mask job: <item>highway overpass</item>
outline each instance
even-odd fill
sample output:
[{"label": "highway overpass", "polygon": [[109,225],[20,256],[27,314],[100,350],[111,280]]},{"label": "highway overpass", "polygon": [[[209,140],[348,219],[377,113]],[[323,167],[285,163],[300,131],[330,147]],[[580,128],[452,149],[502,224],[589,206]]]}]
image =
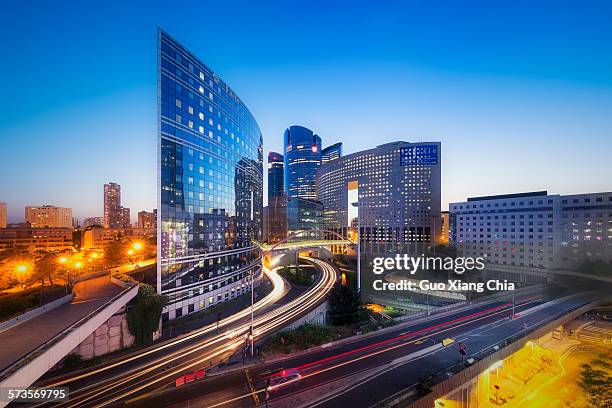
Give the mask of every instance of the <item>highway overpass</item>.
[{"label": "highway overpass", "polygon": [[[70,401],[55,405],[62,407],[105,406],[146,395],[151,392],[173,386],[176,378],[196,370],[206,369],[226,360],[244,345],[250,324],[250,307],[221,320],[218,324],[210,324],[181,336],[159,343],[88,370],[55,378],[46,379],[35,385],[48,387],[61,386],[70,387]],[[287,283],[273,270],[264,269],[265,275],[274,283],[272,292],[257,302],[254,307],[254,333],[256,340],[287,326],[307,315],[325,301],[331,290],[337,281],[337,272],[333,266],[320,260],[308,258],[319,270],[319,275],[315,283],[297,296],[291,296]]]},{"label": "highway overpass", "polygon": [[[208,378],[194,386],[154,393],[134,402],[134,406],[146,406],[154,401],[175,406],[238,407],[259,406],[265,398],[266,378],[283,370],[295,369],[301,373],[301,379],[290,387],[273,392],[268,402],[269,407],[371,407],[380,404],[395,406],[408,406],[419,400],[416,390],[425,377],[432,388],[450,377],[465,380],[459,373],[466,369],[459,353],[458,344],[465,343],[475,364],[479,361],[489,364],[489,356],[512,347],[522,347],[522,341],[536,335],[538,330],[549,330],[588,308],[600,299],[600,294],[592,293],[560,297],[561,293],[549,289],[545,294],[518,297],[514,309],[511,301],[497,300],[474,304],[404,323],[366,335],[339,341],[279,360],[248,367],[248,376],[242,368]],[[432,407],[437,394],[432,392],[424,406]]]},{"label": "highway overpass", "polygon": [[108,275],[76,283],[73,290],[74,296],[72,301],[33,317],[14,326],[0,333],[0,342],[2,349],[0,356],[0,387],[28,387],[69,354],[84,340],[129,302],[138,292],[138,285],[126,286],[113,282]]}]

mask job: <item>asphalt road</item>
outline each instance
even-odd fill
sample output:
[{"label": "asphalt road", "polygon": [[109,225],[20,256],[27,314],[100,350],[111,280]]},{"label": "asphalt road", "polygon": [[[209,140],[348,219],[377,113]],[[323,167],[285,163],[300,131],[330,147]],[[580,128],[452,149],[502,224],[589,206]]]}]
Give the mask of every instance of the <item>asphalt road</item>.
[{"label": "asphalt road", "polygon": [[[68,407],[103,406],[119,403],[127,398],[133,398],[145,393],[174,384],[175,378],[185,373],[208,367],[228,358],[242,346],[250,324],[250,307],[222,320],[220,330],[215,324],[207,326],[183,336],[168,341],[138,352],[114,362],[81,373],[57,380],[47,381],[44,386],[67,386],[70,390],[70,401],[59,405]],[[265,335],[291,322],[316,307],[329,293],[337,278],[335,269],[330,265],[319,260],[311,259],[319,268],[319,280],[306,291],[285,304],[279,301],[285,296],[284,288],[286,284],[275,271],[268,274],[274,285],[273,291],[258,303],[260,307],[255,317],[254,333],[256,337]]]},{"label": "asphalt road", "polygon": [[[434,373],[461,360],[457,345],[459,341],[467,344],[469,353],[484,349],[498,343],[511,334],[525,330],[525,323],[529,327],[558,314],[584,304],[584,299],[551,305],[539,311],[520,317],[520,313],[542,303],[542,299],[534,299],[532,294],[529,299],[518,299],[515,312],[519,314],[519,318],[510,320],[511,303],[501,301],[475,305],[469,309],[394,328],[389,331],[333,347],[321,349],[281,361],[257,366],[212,377],[198,383],[174,390],[150,395],[135,401],[130,401],[130,406],[146,407],[154,401],[157,406],[188,407],[250,407],[263,405],[266,378],[284,369],[297,368],[302,376],[301,380],[284,389],[271,393],[268,403],[271,408],[288,406],[357,407],[368,407],[407,387],[417,383],[421,375]],[[327,389],[334,389],[343,379],[356,386],[349,392],[334,396],[316,405]],[[409,364],[394,366],[393,362],[417,352],[429,353]],[[439,345],[443,338],[452,338],[457,341],[446,348]],[[367,381],[354,379],[360,373],[364,373]]]}]

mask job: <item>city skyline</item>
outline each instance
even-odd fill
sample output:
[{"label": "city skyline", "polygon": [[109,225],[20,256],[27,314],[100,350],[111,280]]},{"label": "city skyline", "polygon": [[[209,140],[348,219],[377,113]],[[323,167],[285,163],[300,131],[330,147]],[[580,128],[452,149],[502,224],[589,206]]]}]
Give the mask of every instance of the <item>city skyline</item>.
[{"label": "city skyline", "polygon": [[[56,7],[8,4],[1,30],[17,40],[1,45],[6,55],[13,55],[13,63],[0,68],[2,75],[10,78],[0,120],[0,141],[12,151],[0,163],[1,182],[0,201],[7,203],[9,223],[21,221],[24,206],[48,204],[72,208],[79,219],[102,215],[102,184],[112,179],[123,186],[125,206],[138,210],[155,208],[156,191],[155,163],[155,30],[158,25],[206,60],[216,72],[231,83],[259,120],[264,139],[264,151],[282,151],[282,133],[293,124],[316,130],[326,146],[343,141],[346,155],[397,140],[412,142],[437,139],[443,143],[442,208],[471,196],[546,189],[556,194],[575,194],[593,191],[609,191],[611,134],[612,86],[610,41],[611,29],[605,23],[611,6],[602,2],[577,7],[547,4],[530,5],[528,16],[521,7],[497,11],[501,17],[507,11],[514,33],[507,30],[509,24],[483,7],[466,11],[450,7],[432,14],[425,5],[394,5],[383,10],[358,11],[359,7],[331,6],[326,16],[319,16],[316,5],[300,5],[291,38],[278,38],[284,27],[261,23],[279,21],[296,9],[270,2],[257,10],[240,10],[230,25],[213,18],[207,26],[185,24],[184,14],[166,13],[155,3],[144,12],[132,3],[116,15],[114,4],[81,21],[71,17],[84,11],[76,4],[63,3]],[[192,3],[194,23],[202,13],[224,16],[225,6]],[[14,25],[27,11],[36,35],[25,35],[29,28]],[[225,37],[222,45],[208,40],[213,32]],[[341,31],[335,23],[342,17],[349,21]],[[60,34],[53,29],[56,20],[66,27]],[[70,61],[80,63],[70,71],[64,69]],[[27,87],[35,77],[41,87]],[[233,57],[246,48],[243,59]],[[116,24],[107,26],[111,14]],[[516,18],[524,24],[517,30]],[[430,16],[419,23],[419,15]]]}]

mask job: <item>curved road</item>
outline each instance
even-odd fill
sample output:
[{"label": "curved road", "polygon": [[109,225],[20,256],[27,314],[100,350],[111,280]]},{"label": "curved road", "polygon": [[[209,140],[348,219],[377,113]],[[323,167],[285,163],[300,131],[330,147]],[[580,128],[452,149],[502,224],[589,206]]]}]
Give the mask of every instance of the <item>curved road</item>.
[{"label": "curved road", "polygon": [[[174,383],[175,378],[189,372],[208,367],[232,355],[243,345],[250,326],[250,307],[221,321],[220,328],[225,330],[220,333],[215,323],[176,339],[160,344],[116,362],[87,372],[44,385],[48,387],[66,386],[70,388],[70,401],[55,406],[75,407],[90,406],[101,407],[139,396]],[[333,287],[337,278],[335,269],[328,263],[312,258],[304,257],[307,261],[314,264],[320,272],[320,278],[316,283],[300,296],[286,304],[255,317],[254,322],[254,334],[256,339],[269,334],[293,321],[314,308],[326,298]],[[265,270],[266,275],[273,282],[274,290],[254,306],[258,310],[275,302],[285,294],[285,284],[282,278],[274,271]]]}]

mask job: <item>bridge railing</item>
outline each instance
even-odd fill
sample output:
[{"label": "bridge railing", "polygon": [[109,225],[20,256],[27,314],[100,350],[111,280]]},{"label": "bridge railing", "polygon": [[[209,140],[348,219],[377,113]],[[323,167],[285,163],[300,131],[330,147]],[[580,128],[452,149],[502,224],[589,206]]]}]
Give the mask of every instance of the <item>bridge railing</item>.
[{"label": "bridge railing", "polygon": [[495,362],[506,358],[522,348],[531,338],[540,338],[560,325],[572,320],[599,304],[602,300],[591,300],[575,307],[571,310],[563,310],[556,313],[545,321],[541,321],[501,340],[492,345],[468,356],[474,359],[472,366],[463,361],[459,361],[426,376],[427,381],[434,384],[430,392],[415,399],[413,391],[414,385],[401,391],[384,401],[385,406],[396,407],[427,408],[435,406],[435,400],[453,392],[486,370]]},{"label": "bridge railing", "polygon": [[124,297],[129,297],[126,302],[135,296],[138,290],[139,285],[134,285],[126,288],[108,300],[103,304],[58,333],[50,339],[43,342],[36,348],[25,355],[18,358],[12,363],[3,369],[0,373],[0,385],[4,386],[4,381],[17,371],[33,361],[74,332],[79,330],[83,326],[91,319],[105,310],[109,306]]}]

